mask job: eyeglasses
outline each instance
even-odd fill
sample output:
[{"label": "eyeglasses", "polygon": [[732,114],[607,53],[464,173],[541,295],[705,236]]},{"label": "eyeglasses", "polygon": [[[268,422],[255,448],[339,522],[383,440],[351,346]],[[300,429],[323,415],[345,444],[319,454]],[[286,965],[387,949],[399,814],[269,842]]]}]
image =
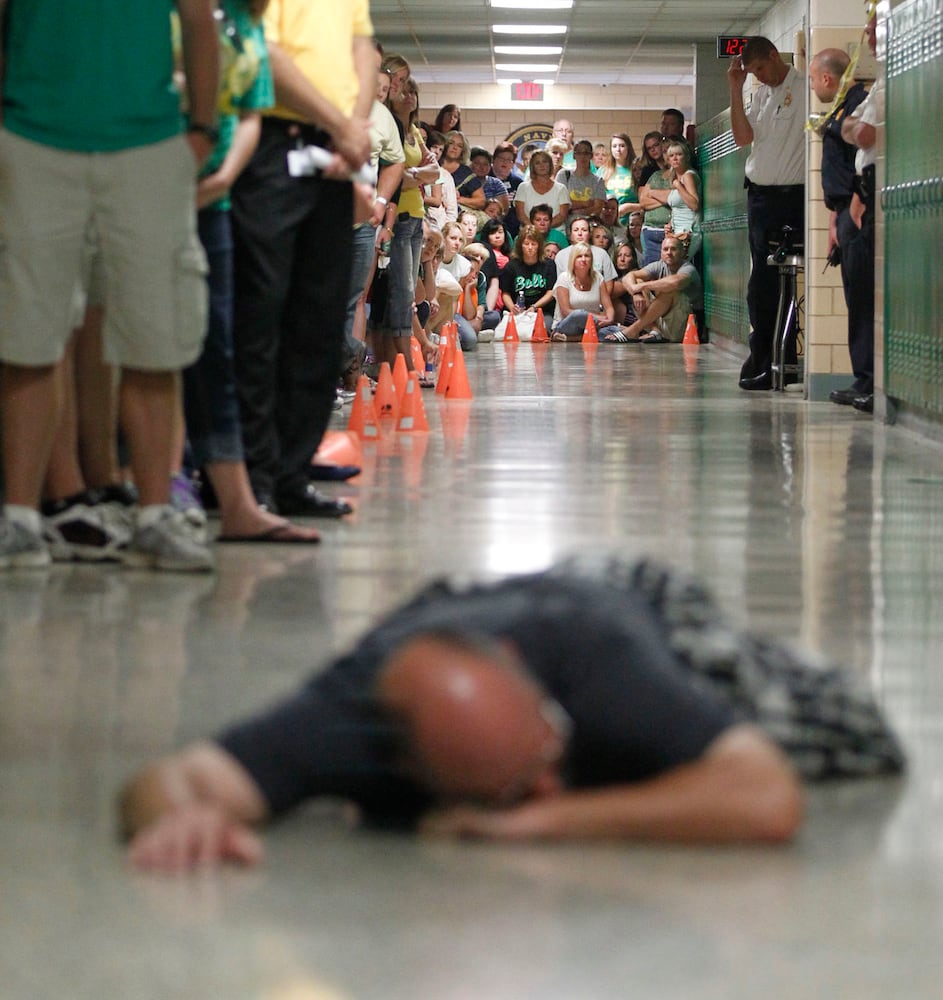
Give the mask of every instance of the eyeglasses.
[{"label": "eyeglasses", "polygon": [[540,706],[540,715],[550,728],[550,733],[526,767],[510,781],[499,793],[496,798],[497,804],[513,804],[527,795],[531,790],[534,783],[549,767],[562,761],[567,751],[573,728],[572,720],[560,704],[551,699],[545,699]]}]

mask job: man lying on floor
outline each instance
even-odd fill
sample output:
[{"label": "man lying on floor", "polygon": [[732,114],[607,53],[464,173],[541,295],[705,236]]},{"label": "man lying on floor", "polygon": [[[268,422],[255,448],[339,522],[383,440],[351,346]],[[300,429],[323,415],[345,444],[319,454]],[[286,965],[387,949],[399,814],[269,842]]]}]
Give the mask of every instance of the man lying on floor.
[{"label": "man lying on floor", "polygon": [[357,803],[364,823],[414,828],[440,835],[511,839],[619,838],[686,842],[782,842],[795,835],[802,817],[801,779],[900,772],[904,755],[870,697],[844,671],[823,667],[785,647],[731,628],[702,588],[651,562],[628,563],[613,559],[599,564],[571,560],[541,573],[463,589],[434,583],[365,636],[358,645],[282,703],[222,733],[145,767],[124,788],[120,807],[134,865],[171,871],[225,859],[252,864],[263,854],[253,827],[315,796],[337,797]]}]

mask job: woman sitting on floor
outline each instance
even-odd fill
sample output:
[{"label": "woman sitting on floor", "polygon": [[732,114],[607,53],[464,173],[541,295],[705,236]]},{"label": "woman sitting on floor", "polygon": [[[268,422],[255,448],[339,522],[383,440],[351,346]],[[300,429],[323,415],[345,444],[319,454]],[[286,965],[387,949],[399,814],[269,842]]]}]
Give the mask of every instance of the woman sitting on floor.
[{"label": "woman sitting on floor", "polygon": [[554,289],[556,304],[551,340],[555,341],[582,340],[588,317],[593,316],[600,338],[611,329],[617,330],[613,305],[606,284],[599,272],[594,269],[592,250],[588,244],[581,242],[574,245],[569,256],[568,267],[557,279]]},{"label": "woman sitting on floor", "polygon": [[531,340],[538,308],[544,310],[545,324],[549,324],[554,306],[553,288],[557,277],[554,261],[543,260],[544,236],[535,226],[529,224],[522,227],[509,261],[499,278],[503,304],[508,314],[503,318],[496,331],[496,339],[503,339],[509,316],[514,316],[520,340]]}]

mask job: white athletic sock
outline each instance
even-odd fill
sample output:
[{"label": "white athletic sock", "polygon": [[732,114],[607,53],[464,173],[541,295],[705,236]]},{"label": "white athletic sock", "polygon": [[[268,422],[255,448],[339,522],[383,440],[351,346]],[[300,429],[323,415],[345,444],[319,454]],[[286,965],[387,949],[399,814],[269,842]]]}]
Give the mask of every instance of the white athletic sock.
[{"label": "white athletic sock", "polygon": [[39,511],[33,508],[24,505],[6,504],[4,507],[4,515],[10,522],[19,524],[28,529],[35,534],[40,534],[42,530],[42,523]]}]

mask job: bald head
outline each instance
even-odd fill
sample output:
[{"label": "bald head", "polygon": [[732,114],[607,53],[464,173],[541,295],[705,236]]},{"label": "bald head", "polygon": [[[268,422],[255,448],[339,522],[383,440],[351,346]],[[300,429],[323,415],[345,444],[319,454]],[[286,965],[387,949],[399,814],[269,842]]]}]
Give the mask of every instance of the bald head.
[{"label": "bald head", "polygon": [[814,56],[809,66],[809,75],[810,85],[817,98],[824,103],[829,103],[834,99],[839,90],[842,76],[850,63],[849,56],[843,50],[835,48],[827,48],[822,50]]},{"label": "bald head", "polygon": [[428,635],[408,640],[389,657],[378,678],[378,695],[381,703],[403,723],[407,734],[409,763],[417,778],[443,799],[506,802],[559,789],[558,763],[565,749],[565,730],[543,690],[522,669],[514,654],[504,646],[480,645],[451,637]]}]

